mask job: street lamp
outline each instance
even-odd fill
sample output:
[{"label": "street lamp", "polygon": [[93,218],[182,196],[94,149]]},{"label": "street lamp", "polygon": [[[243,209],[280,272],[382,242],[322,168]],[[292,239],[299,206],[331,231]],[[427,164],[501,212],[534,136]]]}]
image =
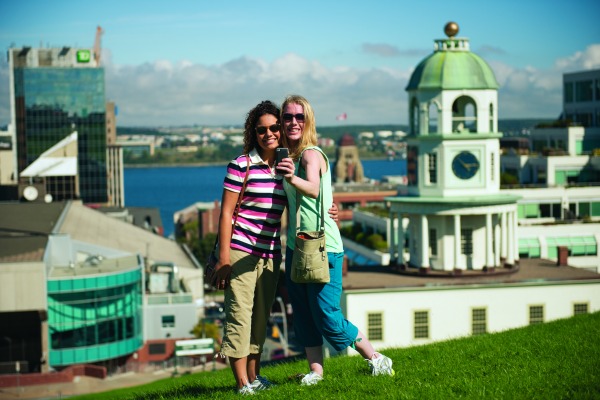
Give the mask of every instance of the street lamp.
[{"label": "street lamp", "polygon": [[280,296],[276,297],[276,299],[280,307],[280,311],[281,309],[280,315],[282,316],[283,324],[283,328],[284,332],[283,335],[279,335],[282,342],[284,350],[284,356],[287,357],[288,355],[288,344],[287,339],[288,335],[287,324],[287,318],[285,310],[285,306]]}]

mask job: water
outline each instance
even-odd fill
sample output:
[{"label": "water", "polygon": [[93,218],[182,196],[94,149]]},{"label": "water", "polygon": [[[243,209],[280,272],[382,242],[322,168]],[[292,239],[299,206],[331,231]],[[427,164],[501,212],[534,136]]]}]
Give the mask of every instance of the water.
[{"label": "water", "polygon": [[[124,168],[125,202],[126,206],[139,207],[150,207],[159,209],[164,229],[164,235],[168,237],[174,230],[173,214],[197,202],[212,202],[221,199],[223,181],[226,170],[226,165],[218,165],[214,166],[192,166]],[[379,180],[385,175],[404,175],[406,171],[406,162],[402,160],[391,161],[385,160],[367,160],[362,161],[365,177]]]}]

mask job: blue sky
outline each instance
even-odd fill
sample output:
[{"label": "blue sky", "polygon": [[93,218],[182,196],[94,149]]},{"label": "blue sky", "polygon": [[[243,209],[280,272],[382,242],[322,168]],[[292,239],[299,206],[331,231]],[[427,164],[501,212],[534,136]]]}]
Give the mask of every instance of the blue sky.
[{"label": "blue sky", "polygon": [[[0,2],[0,48],[4,51],[11,46],[54,47],[70,46],[93,47],[96,25],[104,29],[102,40],[107,99],[115,101],[119,108],[118,125],[160,126],[188,124],[213,125],[242,124],[247,110],[265,98],[280,102],[287,93],[298,93],[307,97],[315,107],[318,125],[336,125],[335,116],[347,111],[347,124],[406,123],[408,118],[406,85],[415,66],[433,51],[433,40],[444,37],[443,28],[447,21],[456,21],[460,27],[459,36],[470,38],[471,49],[490,64],[500,84],[499,95],[499,118],[556,118],[561,112],[562,73],[600,68],[600,0],[444,1],[306,1],[298,2],[270,1],[112,1],[58,1],[23,0]],[[0,126],[9,123],[8,77],[7,62],[4,56],[0,63]]]}]

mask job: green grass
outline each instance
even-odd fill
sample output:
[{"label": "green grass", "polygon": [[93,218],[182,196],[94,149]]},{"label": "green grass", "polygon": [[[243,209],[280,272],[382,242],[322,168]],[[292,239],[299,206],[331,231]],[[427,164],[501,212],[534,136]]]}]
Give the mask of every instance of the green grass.
[{"label": "green grass", "polygon": [[[270,390],[259,393],[257,397],[267,399],[358,399],[365,400],[373,398],[406,399],[600,399],[600,312],[503,332],[459,339],[403,349],[387,349],[383,352],[394,360],[395,377],[370,377],[366,362],[357,356],[328,358],[325,362],[325,379],[317,385],[303,388],[289,376],[308,371],[305,360],[263,367],[261,373],[278,385]],[[156,400],[212,398],[217,399],[234,399],[239,397],[234,389],[234,380],[230,369],[206,372],[162,380],[143,386],[75,397],[70,399],[117,399]]]}]

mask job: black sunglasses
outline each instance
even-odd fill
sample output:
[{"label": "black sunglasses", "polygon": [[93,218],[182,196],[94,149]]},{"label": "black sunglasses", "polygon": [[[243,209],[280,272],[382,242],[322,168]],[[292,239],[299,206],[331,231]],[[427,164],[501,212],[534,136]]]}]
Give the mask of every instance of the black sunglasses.
[{"label": "black sunglasses", "polygon": [[265,134],[267,131],[267,129],[274,133],[278,132],[280,129],[280,125],[278,124],[273,124],[273,125],[266,127],[268,126],[257,126],[256,128],[256,132],[259,134]]},{"label": "black sunglasses", "polygon": [[302,113],[294,114],[288,113],[284,113],[283,116],[283,120],[288,121],[292,121],[294,117],[298,122],[303,122],[305,119],[305,115]]}]

